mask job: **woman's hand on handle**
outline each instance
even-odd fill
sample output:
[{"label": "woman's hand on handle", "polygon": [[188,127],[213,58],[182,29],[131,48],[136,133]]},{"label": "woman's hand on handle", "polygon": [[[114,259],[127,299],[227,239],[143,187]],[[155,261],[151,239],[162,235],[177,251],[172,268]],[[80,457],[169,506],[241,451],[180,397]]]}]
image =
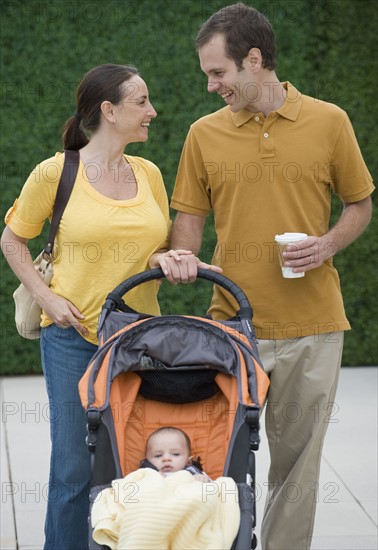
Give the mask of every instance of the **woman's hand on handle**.
[{"label": "woman's hand on handle", "polygon": [[198,268],[208,269],[218,273],[222,273],[222,269],[217,266],[208,264],[202,261],[194,255],[191,251],[182,249],[174,250],[173,249],[168,251],[162,251],[155,254],[150,258],[149,266],[152,268],[160,266],[169,282],[174,285],[181,283],[187,284],[195,281],[196,280]]}]

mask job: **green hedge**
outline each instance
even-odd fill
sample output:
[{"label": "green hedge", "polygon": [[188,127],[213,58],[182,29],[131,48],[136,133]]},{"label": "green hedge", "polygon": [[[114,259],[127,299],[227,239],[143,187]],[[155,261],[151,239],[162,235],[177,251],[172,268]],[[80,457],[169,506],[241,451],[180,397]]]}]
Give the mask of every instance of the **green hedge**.
[{"label": "green hedge", "polygon": [[[205,77],[201,74],[193,43],[199,25],[212,13],[228,3],[216,1],[182,0],[134,0],[26,1],[15,0],[1,3],[1,108],[2,120],[1,143],[1,217],[12,203],[35,164],[61,149],[61,128],[67,117],[75,110],[74,91],[83,74],[93,66],[107,62],[134,64],[139,68],[148,85],[152,101],[159,115],[151,128],[149,143],[131,145],[127,152],[150,158],[162,169],[169,196],[172,191],[181,148],[190,124],[197,118],[222,106],[220,99],[207,93]],[[264,1],[248,2],[264,12],[272,22],[276,33],[278,52],[278,75],[283,80],[289,80],[304,92],[336,103],[347,111],[353,123],[364,157],[372,174],[376,174],[377,154],[377,60],[377,8],[374,0],[324,0]],[[347,332],[343,365],[377,365],[377,266],[376,217],[363,237],[336,258],[343,287],[346,309],[354,330]],[[19,337],[14,329],[12,292],[18,283],[1,257],[1,328],[2,374],[40,372],[38,342],[28,342]],[[210,297],[211,285],[199,282],[195,285],[172,288],[165,283],[161,291],[162,312],[203,314]],[[206,228],[202,256],[210,260],[215,239],[210,218]],[[43,236],[31,243],[35,254],[43,244]],[[335,201],[333,219],[340,213],[339,202]]]}]

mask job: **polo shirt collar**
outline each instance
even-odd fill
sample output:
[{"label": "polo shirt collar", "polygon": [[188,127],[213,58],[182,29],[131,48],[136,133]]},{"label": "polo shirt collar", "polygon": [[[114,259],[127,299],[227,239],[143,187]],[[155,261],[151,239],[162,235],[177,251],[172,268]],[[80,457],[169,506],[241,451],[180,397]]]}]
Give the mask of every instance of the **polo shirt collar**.
[{"label": "polo shirt collar", "polygon": [[241,110],[236,112],[233,112],[229,109],[230,114],[233,121],[236,127],[240,127],[241,126],[247,122],[254,116],[257,114],[248,110],[244,109]]},{"label": "polo shirt collar", "polygon": [[[282,85],[287,91],[287,96],[284,103],[276,112],[281,116],[289,120],[294,121],[296,120],[299,114],[302,102],[301,98],[301,94],[293,85],[288,82],[283,82]],[[229,111],[232,119],[236,127],[240,127],[257,114],[245,109],[235,112]]]},{"label": "polo shirt collar", "polygon": [[282,83],[283,87],[287,90],[287,96],[284,103],[277,111],[278,114],[292,121],[296,120],[299,114],[301,108],[302,100],[301,98],[302,94],[289,82]]}]

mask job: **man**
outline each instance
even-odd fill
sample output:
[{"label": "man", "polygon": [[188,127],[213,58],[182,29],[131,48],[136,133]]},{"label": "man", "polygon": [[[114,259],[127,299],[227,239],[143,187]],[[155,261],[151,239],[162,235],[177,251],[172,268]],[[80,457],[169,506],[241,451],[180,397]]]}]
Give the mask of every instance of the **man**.
[{"label": "man", "polygon": [[[212,260],[246,292],[254,309],[254,324],[259,343],[259,352],[266,371],[270,373],[271,383],[266,410],[266,427],[271,457],[268,493],[262,527],[262,546],[264,550],[301,550],[310,548],[313,529],[322,445],[336,390],[342,353],[344,331],[350,328],[344,309],[337,272],[332,263],[333,255],[348,246],[366,229],[371,217],[371,196],[374,186],[363,160],[347,114],[336,106],[303,95],[289,83],[280,83],[275,72],[275,41],[270,22],[256,10],[239,3],[222,9],[210,17],[200,29],[196,42],[201,68],[208,78],[208,91],[218,93],[227,105],[194,123],[190,129],[183,149],[171,205],[178,213],[172,232],[171,247],[199,253],[206,216],[213,210],[218,242]],[[282,277],[274,236],[286,232],[304,232],[309,237],[286,250],[286,265],[306,274],[301,278],[286,279]],[[209,312],[215,319],[235,316],[236,304],[223,289],[216,287]],[[171,258],[169,278],[186,282],[196,278],[196,262],[188,255],[179,260]],[[331,191],[342,199],[344,208],[336,224],[329,229]]]}]

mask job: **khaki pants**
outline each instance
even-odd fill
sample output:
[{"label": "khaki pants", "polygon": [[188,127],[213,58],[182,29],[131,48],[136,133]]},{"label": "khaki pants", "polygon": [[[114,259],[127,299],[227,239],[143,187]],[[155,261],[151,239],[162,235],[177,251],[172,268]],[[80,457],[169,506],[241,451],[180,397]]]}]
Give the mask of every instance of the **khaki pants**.
[{"label": "khaki pants", "polygon": [[338,332],[305,337],[292,340],[260,340],[258,350],[266,372],[270,373],[271,381],[265,413],[267,435],[271,459],[268,481],[268,491],[261,531],[262,550],[306,550],[310,548],[314,523],[322,446],[328,423],[335,420],[334,413],[334,400],[337,386],[343,348],[344,332]]}]

